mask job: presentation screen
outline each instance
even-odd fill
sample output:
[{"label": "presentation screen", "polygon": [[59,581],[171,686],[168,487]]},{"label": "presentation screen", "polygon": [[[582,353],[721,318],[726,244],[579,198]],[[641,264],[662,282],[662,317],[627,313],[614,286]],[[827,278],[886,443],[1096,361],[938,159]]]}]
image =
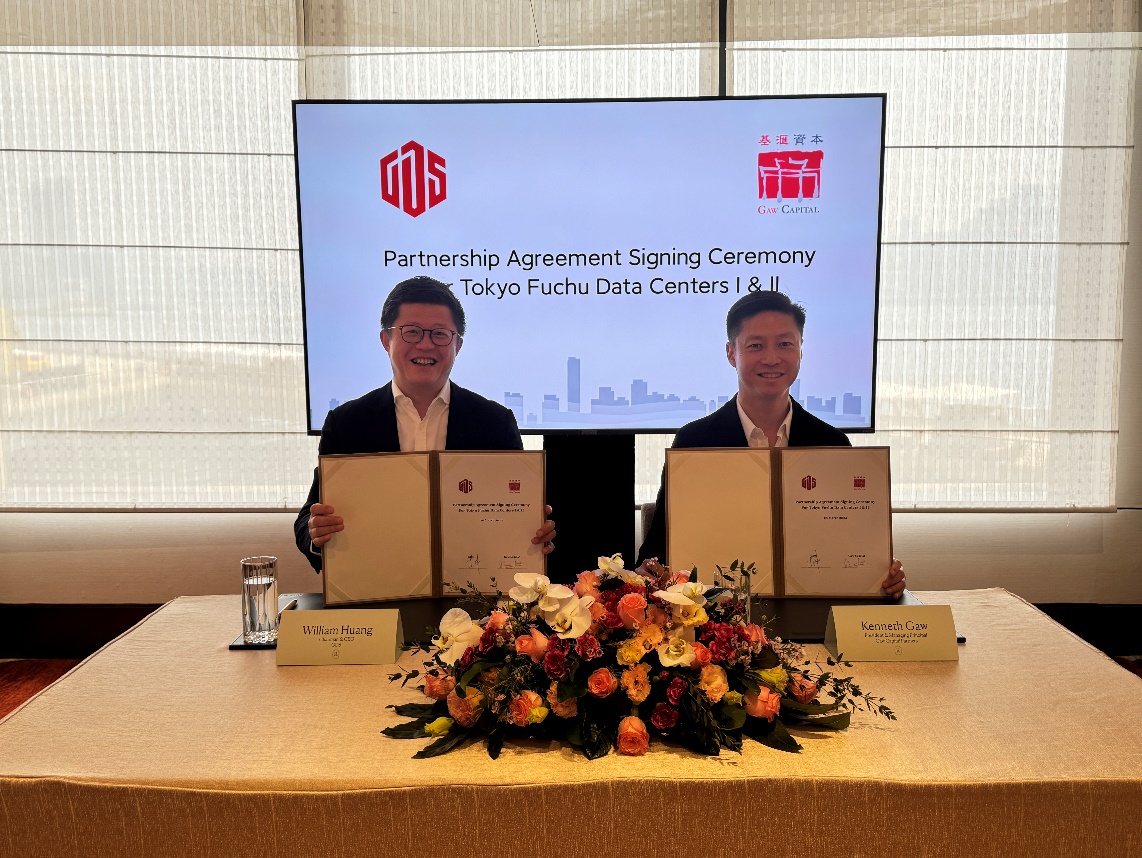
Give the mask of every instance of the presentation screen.
[{"label": "presentation screen", "polygon": [[450,284],[467,312],[467,329],[451,379],[513,410],[522,431],[592,430],[671,431],[722,406],[737,390],[737,374],[726,358],[727,309],[748,291],[779,289],[808,310],[801,371],[790,392],[808,411],[843,429],[868,430],[874,426],[874,367],[885,106],[885,95],[744,98],[511,102],[296,102],[294,110],[309,431],[319,431],[329,409],[391,381],[391,368],[379,338],[381,305],[394,284],[422,273]]}]

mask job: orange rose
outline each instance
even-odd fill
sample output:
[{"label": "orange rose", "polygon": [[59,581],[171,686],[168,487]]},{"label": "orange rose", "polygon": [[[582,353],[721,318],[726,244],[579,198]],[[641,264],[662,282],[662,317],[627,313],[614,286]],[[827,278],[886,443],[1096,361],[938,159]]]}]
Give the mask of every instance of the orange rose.
[{"label": "orange rose", "polygon": [[619,600],[616,611],[625,628],[630,629],[639,628],[646,623],[646,609],[647,605],[645,597],[636,593],[628,593]]},{"label": "orange rose", "polygon": [[649,664],[640,663],[622,672],[621,684],[629,699],[636,705],[641,704],[650,694],[650,683],[648,677]]},{"label": "orange rose", "polygon": [[517,654],[528,656],[536,663],[540,663],[544,657],[548,644],[548,638],[536,629],[532,628],[529,635],[522,635],[516,638],[515,645]]},{"label": "orange rose", "polygon": [[618,687],[618,681],[608,668],[598,668],[589,677],[587,683],[588,691],[595,697],[601,699],[610,696]]},{"label": "orange rose", "polygon": [[703,691],[710,702],[714,704],[718,703],[729,689],[726,672],[723,668],[717,665],[709,664],[702,668],[699,679],[699,689]]},{"label": "orange rose", "polygon": [[558,682],[552,682],[547,693],[547,700],[550,704],[552,713],[558,717],[565,718],[569,718],[574,717],[577,713],[577,698],[573,697],[561,702],[558,698]]},{"label": "orange rose", "polygon": [[690,645],[694,651],[695,659],[695,666],[704,667],[710,663],[711,659],[711,653],[708,647],[699,642],[695,642]]},{"label": "orange rose", "polygon": [[763,685],[757,694],[746,694],[743,700],[746,712],[749,716],[764,718],[772,722],[780,710],[780,695]]},{"label": "orange rose", "polygon": [[456,682],[454,677],[446,675],[442,675],[437,671],[434,670],[425,674],[425,686],[424,691],[427,697],[438,700],[447,698],[450,692],[454,689]]},{"label": "orange rose", "polygon": [[637,716],[627,716],[619,723],[617,738],[617,748],[620,753],[625,755],[640,756],[647,753],[649,742],[649,735],[643,722]]},{"label": "orange rose", "polygon": [[531,712],[543,706],[543,700],[535,691],[525,690],[512,699],[508,713],[508,720],[513,724],[520,727],[526,727],[531,721]]},{"label": "orange rose", "polygon": [[447,704],[450,715],[463,727],[470,727],[476,723],[482,713],[483,695],[474,689],[468,688],[464,697],[456,690],[451,691],[447,698]]}]

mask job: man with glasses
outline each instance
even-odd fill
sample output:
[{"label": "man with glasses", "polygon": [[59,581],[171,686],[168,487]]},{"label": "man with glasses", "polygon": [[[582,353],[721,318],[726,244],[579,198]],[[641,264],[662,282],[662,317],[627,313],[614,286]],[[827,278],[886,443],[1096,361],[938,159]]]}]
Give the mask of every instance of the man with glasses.
[{"label": "man with glasses", "polygon": [[[423,275],[402,281],[390,292],[382,307],[380,339],[392,365],[393,382],[329,411],[323,426],[318,454],[343,454],[440,450],[520,450],[523,446],[513,412],[449,381],[449,375],[463,341],[466,314],[448,285]],[[344,521],[329,504],[320,504],[319,473],[316,468],[310,493],[295,522],[295,542],[317,572],[321,570],[321,547],[344,529]],[[542,545],[545,554],[553,550],[554,524],[547,520],[531,541]]]}]

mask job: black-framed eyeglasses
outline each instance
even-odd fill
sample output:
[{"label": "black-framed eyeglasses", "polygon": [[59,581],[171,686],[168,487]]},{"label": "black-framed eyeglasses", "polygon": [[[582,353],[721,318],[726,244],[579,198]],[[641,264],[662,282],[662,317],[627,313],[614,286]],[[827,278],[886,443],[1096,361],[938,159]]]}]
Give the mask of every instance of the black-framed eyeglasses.
[{"label": "black-framed eyeglasses", "polygon": [[418,325],[408,324],[389,328],[390,334],[394,329],[399,331],[403,341],[409,344],[419,344],[427,333],[434,345],[443,347],[449,345],[458,334],[455,330],[443,329],[425,329]]}]

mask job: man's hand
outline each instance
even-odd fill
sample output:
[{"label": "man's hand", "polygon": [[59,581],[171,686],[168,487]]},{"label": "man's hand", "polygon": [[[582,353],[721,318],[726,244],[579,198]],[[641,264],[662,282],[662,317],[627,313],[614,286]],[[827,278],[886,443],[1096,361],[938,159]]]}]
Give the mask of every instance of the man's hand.
[{"label": "man's hand", "polygon": [[[537,545],[542,544],[542,550],[544,554],[550,554],[554,549],[553,541],[556,535],[554,522],[548,519],[544,523],[537,531],[531,542]],[[549,505],[544,507],[546,515],[551,515],[552,509]]]},{"label": "man's hand", "polygon": [[899,599],[906,587],[906,579],[902,564],[899,560],[895,559],[889,571],[881,583],[881,591],[884,596],[889,596],[895,599]]},{"label": "man's hand", "polygon": [[315,503],[310,507],[310,516],[308,524],[308,530],[315,550],[330,541],[334,534],[344,529],[344,523],[342,517],[335,515],[333,506],[327,504]]}]

